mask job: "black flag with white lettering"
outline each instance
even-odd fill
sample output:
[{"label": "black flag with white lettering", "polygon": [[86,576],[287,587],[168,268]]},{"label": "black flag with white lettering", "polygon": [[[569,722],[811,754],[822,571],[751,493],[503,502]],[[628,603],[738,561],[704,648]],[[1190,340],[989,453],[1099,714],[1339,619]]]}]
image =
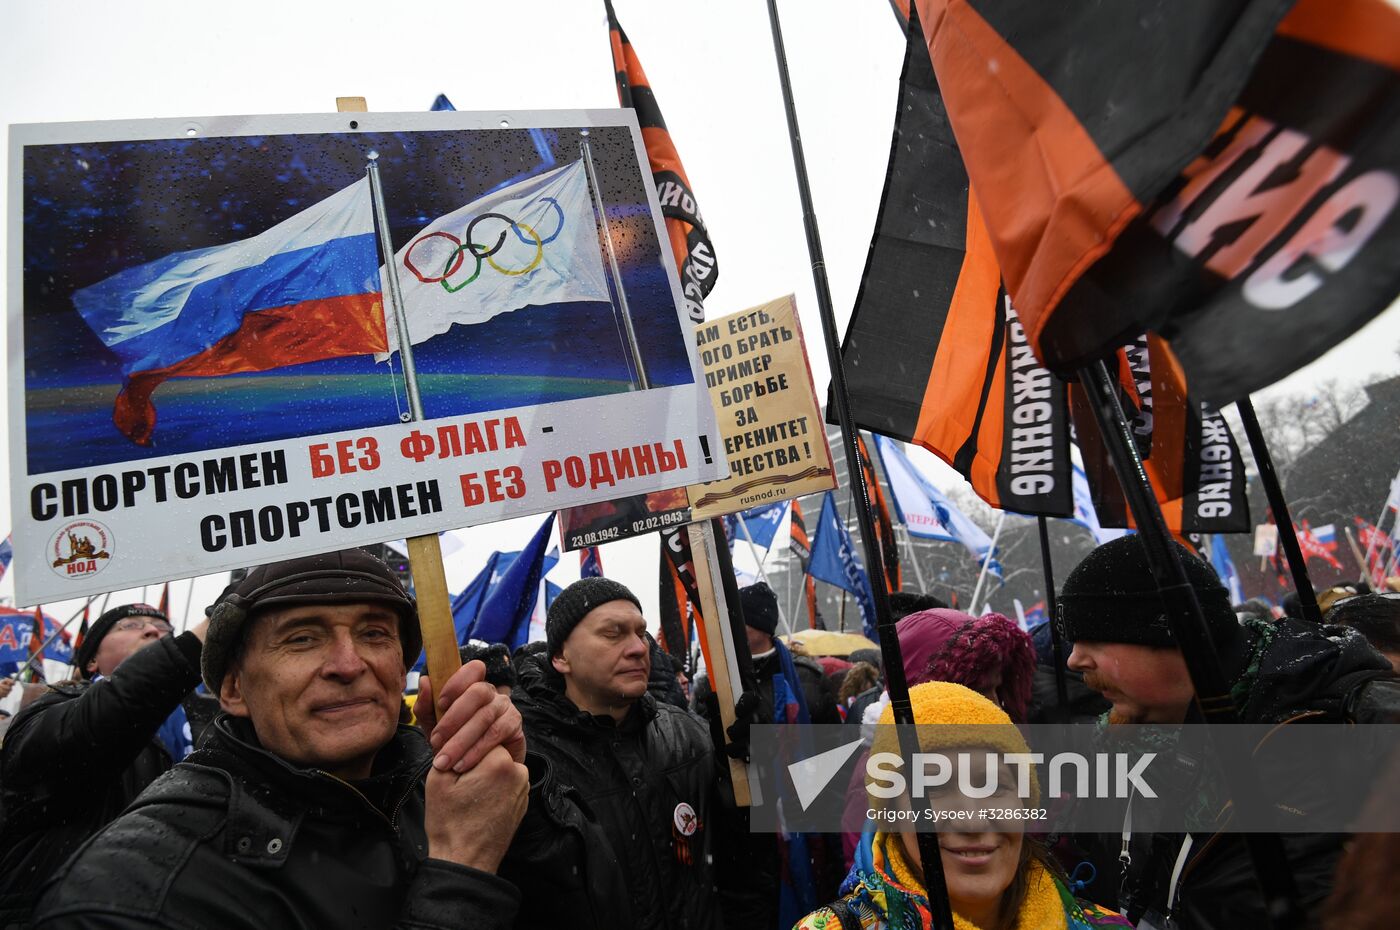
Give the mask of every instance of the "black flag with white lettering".
[{"label": "black flag with white lettering", "polygon": [[894,134],[882,203],[842,354],[852,412],[859,427],[928,448],[967,478],[978,495],[994,508],[1062,518],[1073,514],[1066,385],[1037,361],[1001,284],[1001,274],[977,202],[961,169],[956,146],[921,35],[916,28],[908,38]]},{"label": "black flag with white lettering", "polygon": [[[1182,370],[1160,337],[1146,334],[1117,352],[1118,396],[1130,421],[1133,437],[1169,528],[1176,534],[1249,532],[1250,524],[1243,459],[1226,422],[1218,411],[1188,397]],[[1095,507],[1101,526],[1126,528],[1135,525],[1085,395],[1076,385],[1071,392],[1076,432]]]}]

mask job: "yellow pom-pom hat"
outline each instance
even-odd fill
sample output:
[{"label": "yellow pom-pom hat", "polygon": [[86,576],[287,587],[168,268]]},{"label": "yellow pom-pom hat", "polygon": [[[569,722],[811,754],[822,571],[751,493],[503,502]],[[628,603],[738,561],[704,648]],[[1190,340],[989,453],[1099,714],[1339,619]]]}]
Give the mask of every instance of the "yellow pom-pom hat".
[{"label": "yellow pom-pom hat", "polygon": [[[910,688],[910,698],[916,724],[920,750],[924,752],[964,751],[982,749],[1005,755],[1031,752],[1025,739],[1006,713],[985,697],[964,686],[948,682],[927,682]],[[900,753],[892,706],[886,706],[880,718],[871,752],[872,756],[880,752]],[[1038,778],[1033,767],[1030,771],[1030,797],[1021,802],[1028,807],[1038,807],[1040,795]],[[867,786],[873,781],[867,775]]]}]

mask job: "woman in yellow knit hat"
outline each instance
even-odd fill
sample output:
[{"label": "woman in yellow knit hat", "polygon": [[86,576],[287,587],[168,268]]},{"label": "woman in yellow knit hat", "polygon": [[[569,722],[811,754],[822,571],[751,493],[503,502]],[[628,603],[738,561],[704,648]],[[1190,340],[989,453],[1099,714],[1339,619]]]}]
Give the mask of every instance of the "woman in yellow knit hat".
[{"label": "woman in yellow knit hat", "polygon": [[[1097,905],[1075,899],[1050,856],[1022,831],[1026,820],[999,820],[995,831],[987,820],[959,820],[959,833],[945,826],[937,834],[956,930],[1086,930],[1097,927],[1131,927],[1126,919]],[[917,834],[901,815],[912,811],[906,795],[888,802],[890,781],[877,778],[869,781],[870,802],[881,824],[903,823],[902,831],[879,830],[867,852],[863,850],[842,886],[843,898],[804,917],[793,930],[926,930],[932,923],[924,890]],[[910,689],[916,723],[940,725],[919,728],[920,749],[940,752],[952,761],[970,749],[970,759],[984,758],[988,749],[1002,754],[1030,752],[1023,739],[1005,712],[973,690],[947,682],[929,682]],[[971,803],[986,807],[1021,806],[1014,773],[1004,764],[999,770],[996,796]],[[871,754],[898,751],[894,727],[882,726]],[[940,808],[969,806],[955,791],[935,800]],[[1031,771],[1029,804],[1038,804],[1039,788]],[[960,763],[974,766],[970,781],[982,781],[981,768],[964,756]],[[886,708],[880,724],[893,724],[892,708]]]}]

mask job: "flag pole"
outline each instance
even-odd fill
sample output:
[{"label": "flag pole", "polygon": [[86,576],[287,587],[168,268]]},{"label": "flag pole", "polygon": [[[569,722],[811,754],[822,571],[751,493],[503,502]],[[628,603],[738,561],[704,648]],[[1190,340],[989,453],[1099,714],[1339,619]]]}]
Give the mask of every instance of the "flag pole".
[{"label": "flag pole", "polygon": [[977,609],[977,604],[995,552],[997,543],[1004,525],[1006,511],[1002,510],[998,518],[987,553],[983,561],[969,607],[968,613],[974,616],[978,616]]},{"label": "flag pole", "polygon": [[579,146],[596,214],[602,229],[609,267],[626,336],[627,347],[637,374],[636,388],[647,391],[650,387],[623,284],[613,241],[591,152],[588,129],[581,129]]},{"label": "flag pole", "polygon": [[920,594],[928,594],[925,585],[925,579],[918,561],[917,551],[906,525],[900,524],[898,528],[902,531],[901,536],[905,544],[911,564],[913,565]]},{"label": "flag pole", "polygon": [[[40,645],[37,650],[33,649],[31,644],[30,655],[24,664],[14,673],[10,677],[18,678],[31,668],[35,657],[41,657],[48,648],[82,613],[88,607],[97,599],[98,595],[93,595],[86,600],[57,630],[46,638]],[[35,634],[31,628],[31,637]],[[40,616],[42,619],[42,611],[40,610]],[[42,625],[39,632],[42,633]],[[38,670],[42,673],[42,667]]]},{"label": "flag pole", "polygon": [[[898,731],[902,757],[912,760],[919,749],[912,726],[915,721],[896,628],[892,615],[883,560],[868,492],[862,473],[840,350],[840,344],[805,162],[776,0],[768,0],[767,6],[803,218],[809,257],[832,381],[831,392],[838,415],[850,489],[857,506],[867,570],[882,583],[870,585],[874,601],[878,635],[895,724],[901,724]],[[936,834],[920,831],[917,836],[933,930],[953,930],[953,917]]]},{"label": "flag pole", "polygon": [[[1382,528],[1386,515],[1389,510],[1389,502],[1391,498],[1388,492],[1387,500],[1382,506],[1381,511],[1373,525],[1373,531],[1369,538],[1365,556],[1366,565],[1370,567],[1374,547],[1376,543],[1382,536]],[[1384,585],[1384,574],[1388,560],[1382,558],[1377,568],[1382,574],[1379,584]],[[1368,567],[1366,575],[1368,584],[1375,585],[1374,574]],[[1397,512],[1396,521],[1400,521],[1400,512]],[[1395,480],[1400,481],[1400,473]],[[1394,535],[1393,529],[1390,535]]]},{"label": "flag pole", "polygon": [[[796,617],[797,603],[805,586],[805,572],[800,572],[798,576],[798,585],[796,594],[788,598],[788,615]],[[801,568],[800,563],[789,545],[788,554],[788,568],[785,574],[785,578],[791,578],[795,574],[792,570],[796,562],[796,567]]]},{"label": "flag pole", "polygon": [[[1107,366],[1101,359],[1081,369],[1079,373],[1100,431],[1136,523],[1174,640],[1178,643],[1195,693],[1195,708],[1209,725],[1206,732],[1222,764],[1227,786],[1237,808],[1263,820],[1268,808],[1247,745],[1226,735],[1219,725],[1238,724],[1238,714],[1199,602],[1175,548],[1164,517],[1136,447]],[[1299,927],[1302,921],[1293,874],[1278,834],[1255,833],[1243,835],[1264,899],[1271,926],[1279,930]]]},{"label": "flag pole", "polygon": [[189,579],[189,590],[188,590],[181,621],[181,631],[188,629],[188,620],[196,579],[194,576]]},{"label": "flag pole", "polygon": [[[764,569],[763,561],[759,559],[757,549],[742,513],[734,516],[744,536],[752,556],[757,563],[760,579],[771,591],[771,585]],[[779,622],[789,636],[793,631],[793,627],[784,616],[780,605],[779,610]]]},{"label": "flag pole", "polygon": [[371,151],[368,155],[367,172],[376,221],[380,231],[379,240],[389,286],[389,301],[396,328],[397,340],[408,398],[410,419],[415,422],[425,419],[421,399],[404,304],[389,227],[378,163],[378,152]]},{"label": "flag pole", "polygon": [[[462,666],[447,586],[439,536],[435,533],[406,538],[429,679],[436,685],[434,700],[439,702],[443,684]],[[401,292],[376,151],[368,154],[367,171],[374,212],[379,231],[379,241],[389,285],[388,297],[396,325],[398,345],[409,404],[406,423],[425,420],[413,356],[405,306]],[[365,98],[337,98],[338,110],[343,111],[366,112]]]},{"label": "flag pole", "polygon": [[1363,579],[1370,583],[1371,573],[1367,566],[1367,562],[1363,557],[1358,543],[1351,527],[1343,525],[1343,530],[1354,558],[1357,563]]},{"label": "flag pole", "polygon": [[1068,718],[1069,702],[1067,686],[1066,657],[1064,653],[1064,644],[1059,625],[1055,620],[1057,616],[1057,605],[1055,583],[1049,542],[1048,521],[1044,515],[1037,516],[1039,538],[1045,582],[1047,615],[1050,627],[1057,699],[1058,705],[1066,722]]},{"label": "flag pole", "polygon": [[1235,403],[1250,445],[1269,504],[1279,530],[1279,541],[1283,547],[1300,601],[1303,619],[1320,625],[1321,614],[1287,504],[1251,400],[1247,395]]}]

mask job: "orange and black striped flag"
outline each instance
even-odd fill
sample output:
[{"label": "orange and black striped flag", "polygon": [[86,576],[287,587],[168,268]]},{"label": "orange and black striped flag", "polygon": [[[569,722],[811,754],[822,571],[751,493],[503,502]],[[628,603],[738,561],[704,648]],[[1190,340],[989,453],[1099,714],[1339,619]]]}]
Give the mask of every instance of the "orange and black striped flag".
[{"label": "orange and black striped flag", "polygon": [[72,647],[75,654],[80,648],[89,630],[90,624],[90,613],[91,601],[89,600],[84,606],[82,619]]},{"label": "orange and black striped flag", "polygon": [[[1188,397],[1182,369],[1162,338],[1148,333],[1116,352],[1118,393],[1139,452],[1169,528],[1176,534],[1249,532],[1251,526],[1243,461],[1230,429],[1219,412]],[[1083,389],[1076,385],[1071,388],[1073,417],[1086,475],[1100,522],[1105,527],[1131,527],[1135,525]]]},{"label": "orange and black striped flag", "polygon": [[159,611],[168,619],[170,615],[170,583],[166,582],[163,587],[158,606]]},{"label": "orange and black striped flag", "polygon": [[41,605],[35,607],[31,625],[30,639],[28,644],[29,652],[29,658],[21,677],[24,682],[45,681],[43,644],[46,637],[46,629]]},{"label": "orange and black striped flag", "polygon": [[[1000,509],[1062,517],[1072,508],[1066,385],[1036,361],[1018,316],[1002,286],[1000,266],[942,106],[916,9],[908,32],[900,104],[883,203],[843,353],[857,422],[876,431],[924,445],[960,471],[984,500]],[[1121,400],[1133,418],[1139,449],[1173,531],[1234,532],[1249,528],[1242,462],[1223,418],[1188,398],[1181,368],[1160,339],[1143,337],[1117,354]],[[1127,508],[1090,411],[1080,403],[1074,416],[1087,473],[1104,526],[1130,526]]]},{"label": "orange and black striped flag", "polygon": [[[610,0],[604,0],[609,24],[611,48],[620,105],[635,110],[678,270],[686,312],[692,322],[704,322],[704,301],[717,281],[717,259],[688,179],[639,58],[617,20]],[[669,608],[668,592],[683,592],[689,600],[678,604],[679,617],[700,617],[699,600],[691,568],[689,540],[683,529],[670,528],[660,531],[663,562],[669,558],[674,578],[671,584],[663,583],[662,602]],[[636,506],[644,512],[648,510],[643,496]]]},{"label": "orange and black striped flag", "polygon": [[[683,530],[675,533],[663,533],[659,535],[662,545],[659,562],[659,599],[661,643],[666,652],[681,661],[687,675],[693,674],[689,644],[694,637],[696,621],[702,621],[699,606],[701,602],[693,566],[688,534]],[[704,637],[699,637],[707,668],[711,667]]]},{"label": "orange and black striped flag", "polygon": [[873,509],[873,515],[885,571],[887,592],[894,593],[902,590],[902,577],[897,540],[887,501],[880,483],[863,435],[857,434],[858,452],[863,478]]},{"label": "orange and black striped flag", "polygon": [[[1400,31],[1400,12],[1384,0],[1234,0],[1189,5],[1142,1],[1047,3],[1033,0],[915,0],[914,5],[961,159],[976,195],[992,250],[1036,356],[1061,374],[1106,356],[1147,329],[1167,337],[1194,396],[1219,406],[1275,381],[1317,357],[1390,305],[1400,286]],[[964,168],[929,165],[955,188]]]},{"label": "orange and black striped flag", "polygon": [[791,505],[790,528],[790,551],[797,559],[802,571],[805,594],[809,617],[809,627],[814,629],[823,628],[817,605],[814,581],[808,570],[811,556],[811,544],[799,500],[794,499]]},{"label": "orange and black striped flag", "polygon": [[687,312],[693,322],[704,321],[703,301],[713,288],[717,278],[717,264],[714,252],[688,179],[639,59],[616,18],[610,0],[605,0],[610,32],[611,47],[620,104],[635,110],[679,272]]},{"label": "orange and black striped flag", "polygon": [[680,658],[683,664],[688,664],[689,625],[688,597],[685,589],[670,559],[662,552],[659,559],[659,623],[660,631],[659,642],[663,650],[674,657]]},{"label": "orange and black striped flag", "polygon": [[1073,514],[1066,386],[1036,361],[1001,285],[1001,273],[943,106],[921,31],[909,30],[888,171],[877,224],[842,351],[854,420],[863,428],[924,446],[963,474],[981,497],[994,507],[1051,517]]}]

